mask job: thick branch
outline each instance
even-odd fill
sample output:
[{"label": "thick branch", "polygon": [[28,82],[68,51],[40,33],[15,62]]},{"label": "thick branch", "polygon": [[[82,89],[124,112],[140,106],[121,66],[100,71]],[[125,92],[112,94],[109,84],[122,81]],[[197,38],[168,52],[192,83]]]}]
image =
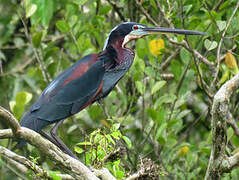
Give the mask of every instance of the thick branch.
[{"label": "thick branch", "polygon": [[0,105],[0,117],[2,117],[3,118],[5,122],[7,122],[10,127],[13,131],[13,133],[17,133],[20,128],[21,128],[18,122],[12,114],[8,111],[2,107]]},{"label": "thick branch", "polygon": [[[27,128],[21,127],[13,115],[6,110],[4,108],[0,107],[0,115],[1,119],[8,123],[11,128],[13,132],[17,132],[17,137],[18,137],[27,141],[31,144],[38,148],[39,150],[50,158],[54,161],[59,165],[64,168],[64,170],[70,173],[74,178],[79,179],[98,179],[84,164],[77,160],[64,153],[56,146],[49,141],[43,138],[37,133]],[[5,130],[6,133],[10,136],[9,130]]]},{"label": "thick branch", "polygon": [[101,179],[104,180],[115,180],[117,179],[113,176],[111,174],[108,169],[104,168],[103,168],[99,170],[95,169],[94,170],[95,175]]},{"label": "thick branch", "polygon": [[[28,169],[30,169],[36,174],[40,174],[41,176],[46,178],[50,178],[50,176],[48,172],[42,169],[31,161],[26,158],[15,153],[11,151],[4,147],[0,146],[0,153],[3,157],[5,159],[9,162],[10,162],[10,164],[14,165],[16,169],[18,169],[21,173],[22,174],[27,175],[28,173]],[[73,179],[73,177],[69,175],[57,175],[59,176],[63,179]]]},{"label": "thick branch", "polygon": [[230,172],[234,167],[239,166],[239,152],[234,155],[224,160],[222,163],[223,168],[223,172]]},{"label": "thick branch", "polygon": [[[239,158],[235,158],[238,156],[226,157],[225,152],[227,140],[226,132],[227,126],[227,120],[230,119],[230,114],[229,107],[228,107],[231,94],[239,87],[239,74],[237,74],[230,80],[225,83],[219,90],[214,97],[213,105],[212,108],[211,112],[212,116],[212,141],[213,141],[211,153],[208,167],[205,179],[220,179],[222,173],[225,172],[228,167],[233,167],[238,164]],[[227,166],[232,162],[233,162],[231,166]]]},{"label": "thick branch", "polygon": [[12,137],[14,136],[11,129],[2,129],[4,130],[0,130],[0,139],[10,138],[14,138]]}]

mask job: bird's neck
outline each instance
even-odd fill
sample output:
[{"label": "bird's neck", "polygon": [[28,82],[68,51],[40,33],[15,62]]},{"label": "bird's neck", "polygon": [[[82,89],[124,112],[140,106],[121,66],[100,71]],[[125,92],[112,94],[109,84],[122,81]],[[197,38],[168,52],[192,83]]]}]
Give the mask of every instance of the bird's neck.
[{"label": "bird's neck", "polygon": [[123,48],[120,42],[114,42],[116,43],[109,44],[103,51],[99,53],[99,57],[103,62],[104,60],[105,68],[108,69],[112,69],[123,64],[127,62],[128,63],[132,64],[133,58],[134,60],[134,55],[135,55],[133,51],[128,48]]},{"label": "bird's neck", "polygon": [[[129,48],[125,47],[123,47],[123,44],[124,38],[120,38],[116,40],[115,41],[110,43],[107,47],[111,46],[114,50],[114,54],[117,58],[115,59],[118,64],[122,64],[127,58],[124,57],[129,56],[134,56],[135,54],[133,50]],[[107,48],[106,49],[107,51]]]}]

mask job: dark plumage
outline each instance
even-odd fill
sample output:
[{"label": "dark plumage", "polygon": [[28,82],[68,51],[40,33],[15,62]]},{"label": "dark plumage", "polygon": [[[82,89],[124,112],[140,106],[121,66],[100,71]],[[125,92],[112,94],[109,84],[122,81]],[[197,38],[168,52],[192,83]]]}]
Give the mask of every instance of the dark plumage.
[{"label": "dark plumage", "polygon": [[[137,39],[149,34],[153,34],[163,32],[169,32],[183,34],[187,34],[200,35],[200,32],[194,31],[175,30],[164,28],[150,28],[145,25],[132,22],[126,22],[128,23],[123,23],[115,27],[110,33],[106,41],[102,52],[85,56],[63,72],[50,83],[42,93],[37,101],[33,105],[29,111],[24,114],[21,120],[20,125],[31,129],[39,133],[44,127],[56,122],[56,130],[57,130],[59,123],[66,118],[80,111],[94,102],[108,95],[118,82],[125,74],[131,66],[135,55],[133,51],[125,46],[126,44],[132,40]],[[69,150],[64,147],[64,145],[56,135],[54,130],[52,134],[54,142],[66,152],[72,156],[74,155]]]}]

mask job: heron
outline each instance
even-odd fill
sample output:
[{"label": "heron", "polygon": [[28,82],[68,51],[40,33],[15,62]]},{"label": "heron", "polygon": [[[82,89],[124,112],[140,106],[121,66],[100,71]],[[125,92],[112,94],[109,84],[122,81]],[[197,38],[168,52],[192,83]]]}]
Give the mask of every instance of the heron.
[{"label": "heron", "polygon": [[[152,27],[134,22],[124,22],[113,28],[109,34],[106,40],[102,51],[98,53],[88,55],[82,58],[57,76],[46,88],[41,94],[36,102],[32,106],[29,111],[26,112],[21,119],[20,124],[21,126],[26,127],[40,133],[56,145],[64,152],[73,157],[77,158],[58,136],[57,133],[58,128],[65,119],[79,112],[93,103],[107,96],[130,68],[133,62],[135,55],[134,51],[126,46],[130,41],[139,39],[148,35],[153,34],[172,33],[186,35],[205,35],[206,33],[190,30],[164,28],[160,27]],[[55,124],[53,128],[50,131],[51,136],[43,132],[43,128],[51,124]],[[27,143],[24,141],[20,141],[20,146]]]}]

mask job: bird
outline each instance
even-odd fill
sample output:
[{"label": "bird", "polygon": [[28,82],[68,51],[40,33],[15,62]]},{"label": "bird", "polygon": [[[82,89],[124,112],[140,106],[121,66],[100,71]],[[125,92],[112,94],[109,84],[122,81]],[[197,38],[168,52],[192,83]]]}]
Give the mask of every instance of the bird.
[{"label": "bird", "polygon": [[[133,62],[135,55],[134,51],[126,46],[130,41],[138,39],[151,34],[155,34],[170,33],[186,35],[205,35],[206,33],[190,30],[164,28],[162,27],[150,27],[146,25],[134,22],[124,22],[113,28],[109,34],[106,40],[102,51],[98,53],[87,55],[82,58],[57,76],[45,89],[41,94],[38,99],[26,113],[22,117],[20,123],[21,127],[26,127],[36,132],[40,133],[60,148],[64,152],[73,157],[77,158],[57,135],[57,129],[67,117],[74,115],[93,103],[100,100],[108,95],[116,85],[121,78],[128,72]],[[51,124],[55,124],[50,132],[51,136],[46,134],[41,130]],[[22,140],[18,144],[23,145],[27,143]]]}]

